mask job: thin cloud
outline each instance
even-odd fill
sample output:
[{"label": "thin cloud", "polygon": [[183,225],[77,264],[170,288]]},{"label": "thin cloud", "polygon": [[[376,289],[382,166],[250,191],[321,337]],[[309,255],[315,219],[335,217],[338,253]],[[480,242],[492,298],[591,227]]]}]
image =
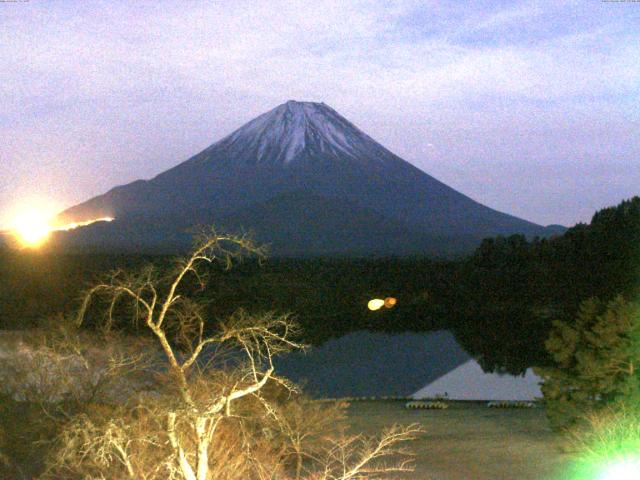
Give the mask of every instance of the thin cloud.
[{"label": "thin cloud", "polygon": [[[506,164],[515,182],[527,183],[522,165],[553,164],[565,174],[574,154],[599,153],[588,162],[638,164],[639,138],[623,134],[630,125],[638,127],[637,86],[640,82],[640,43],[632,22],[639,17],[634,11],[570,2],[524,2],[495,7],[493,2],[447,2],[319,1],[275,2],[78,2],[1,4],[0,93],[3,97],[0,136],[13,139],[0,146],[0,160],[14,172],[0,177],[0,220],[17,200],[4,193],[7,187],[24,192],[32,188],[28,178],[54,178],[64,184],[67,172],[74,172],[72,182],[49,193],[67,205],[103,192],[116,184],[151,176],[191,155],[254,116],[290,98],[325,101],[408,160],[478,200],[541,223],[571,223],[584,219],[584,212],[532,202],[517,209],[513,194],[491,191],[491,185],[475,179],[502,175]],[[575,195],[548,175],[537,178],[540,197],[567,198]],[[588,202],[602,207],[634,192],[614,177],[605,200],[604,193]],[[582,143],[577,149],[565,140],[577,131],[589,135],[573,135]],[[629,173],[640,185],[640,173]],[[437,138],[438,149],[428,147]]]}]

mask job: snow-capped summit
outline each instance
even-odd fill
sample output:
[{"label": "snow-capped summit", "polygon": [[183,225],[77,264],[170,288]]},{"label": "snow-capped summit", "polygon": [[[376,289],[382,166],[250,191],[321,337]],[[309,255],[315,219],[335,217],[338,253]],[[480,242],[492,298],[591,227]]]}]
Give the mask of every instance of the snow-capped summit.
[{"label": "snow-capped summit", "polygon": [[102,217],[116,217],[110,224],[93,226],[66,236],[65,242],[82,249],[165,251],[188,246],[188,231],[195,224],[215,224],[230,230],[253,230],[260,242],[270,243],[274,254],[300,255],[321,254],[387,254],[459,252],[474,247],[483,237],[517,233],[543,236],[548,233],[543,227],[488,208],[461,194],[395,155],[324,103],[289,101],[257,117],[196,155],[149,180],[141,180],[119,187],[63,212],[58,220],[67,223]]},{"label": "snow-capped summit", "polygon": [[394,156],[387,150],[330,107],[323,103],[305,102],[291,100],[263,114],[241,127],[206,150],[223,150],[228,157],[250,164],[286,165],[296,161],[309,161],[313,158],[324,162],[343,161],[345,156],[351,160],[363,163],[377,163],[388,164]]}]

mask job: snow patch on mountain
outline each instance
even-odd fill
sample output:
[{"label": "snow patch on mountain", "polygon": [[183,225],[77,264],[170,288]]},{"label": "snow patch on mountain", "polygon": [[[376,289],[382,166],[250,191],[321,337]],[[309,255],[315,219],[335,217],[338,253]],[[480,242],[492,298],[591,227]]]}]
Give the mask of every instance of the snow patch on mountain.
[{"label": "snow patch on mountain", "polygon": [[292,163],[302,154],[315,152],[335,159],[346,156],[354,159],[371,161],[394,155],[379,144],[334,110],[323,103],[289,101],[281,105],[249,122],[228,136],[210,146],[207,150],[220,149],[224,150],[228,158],[252,160],[259,164],[264,163],[287,165]]}]

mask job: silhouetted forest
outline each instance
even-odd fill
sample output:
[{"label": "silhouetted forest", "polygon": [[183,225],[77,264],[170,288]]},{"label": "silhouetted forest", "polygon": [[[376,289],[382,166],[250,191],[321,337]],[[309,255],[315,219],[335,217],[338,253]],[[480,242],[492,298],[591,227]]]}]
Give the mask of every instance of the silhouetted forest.
[{"label": "silhouetted forest", "polygon": [[[613,207],[604,209],[595,214],[590,224],[580,224],[553,238],[527,240],[523,235],[485,239],[472,255],[456,261],[437,261],[422,257],[347,259],[343,258],[282,259],[272,258],[262,264],[250,258],[228,271],[211,267],[209,287],[202,292],[194,282],[192,294],[208,298],[211,318],[222,318],[240,306],[252,311],[274,310],[293,313],[304,328],[306,341],[316,344],[351,331],[365,329],[390,332],[450,329],[469,352],[478,358],[485,369],[519,372],[532,365],[544,365],[549,361],[544,346],[553,319],[574,319],[579,303],[586,298],[597,297],[605,301],[619,294],[630,296],[638,292],[640,277],[640,198],[636,197]],[[0,253],[0,328],[22,328],[35,326],[43,319],[59,312],[74,312],[81,292],[99,277],[116,268],[135,269],[150,263],[169,266],[173,260],[168,257],[114,255],[60,255],[20,252],[3,249]],[[369,298],[393,296],[399,300],[394,308],[371,312],[365,307]]]}]

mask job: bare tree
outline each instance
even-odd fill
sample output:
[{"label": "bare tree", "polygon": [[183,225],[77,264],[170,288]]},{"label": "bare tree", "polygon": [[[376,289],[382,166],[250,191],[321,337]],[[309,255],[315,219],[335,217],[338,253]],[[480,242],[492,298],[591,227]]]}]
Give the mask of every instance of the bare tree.
[{"label": "bare tree", "polygon": [[[301,479],[305,459],[315,466],[304,469],[306,477],[328,480],[367,478],[385,471],[406,471],[408,464],[372,466],[383,456],[405,453],[392,448],[399,442],[412,438],[418,431],[415,426],[387,431],[376,443],[356,437],[323,443],[320,449],[307,448],[308,438],[319,435],[318,431],[304,432],[291,409],[281,408],[272,393],[274,389],[291,397],[297,388],[287,380],[276,375],[273,360],[276,355],[304,347],[298,340],[298,328],[288,315],[264,314],[256,316],[240,310],[212,330],[207,328],[205,306],[188,295],[186,284],[194,281],[203,289],[206,282],[205,265],[218,261],[229,268],[235,259],[247,254],[262,256],[264,252],[245,237],[223,236],[209,230],[199,237],[191,254],[179,260],[169,275],[163,275],[155,268],[149,267],[136,274],[118,271],[86,292],[77,320],[82,325],[94,299],[102,299],[106,314],[102,333],[109,333],[117,323],[116,312],[125,303],[133,312],[133,319],[147,330],[158,345],[166,368],[153,372],[158,381],[155,391],[124,395],[121,402],[101,407],[100,416],[88,411],[76,416],[63,432],[48,471],[50,477],[114,478],[199,480],[243,478],[270,479],[288,477],[288,457],[295,456],[294,476]],[[119,359],[117,368],[134,367],[141,359]]]},{"label": "bare tree", "polygon": [[[393,473],[412,471],[411,454],[407,449],[399,447],[403,442],[415,439],[422,431],[415,423],[406,427],[393,426],[382,433],[379,438],[367,438],[361,435],[349,436],[342,430],[336,431],[335,424],[339,425],[344,417],[344,409],[349,405],[338,402],[330,405],[320,402],[304,399],[300,401],[286,403],[274,417],[278,425],[278,431],[286,438],[285,445],[284,458],[292,457],[295,463],[294,476],[296,480],[304,478],[323,480],[373,479]],[[397,459],[395,463],[386,463],[393,458]]]},{"label": "bare tree", "polygon": [[[413,440],[423,431],[416,423],[405,427],[393,426],[386,430],[377,438],[371,439],[360,435],[347,437],[337,441],[327,452],[327,456],[323,462],[323,470],[312,478],[320,480],[357,480],[381,478],[393,473],[404,473],[413,471],[411,452],[405,448],[400,448],[401,444],[409,440]],[[387,463],[389,458],[401,458],[395,463]]]}]

